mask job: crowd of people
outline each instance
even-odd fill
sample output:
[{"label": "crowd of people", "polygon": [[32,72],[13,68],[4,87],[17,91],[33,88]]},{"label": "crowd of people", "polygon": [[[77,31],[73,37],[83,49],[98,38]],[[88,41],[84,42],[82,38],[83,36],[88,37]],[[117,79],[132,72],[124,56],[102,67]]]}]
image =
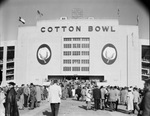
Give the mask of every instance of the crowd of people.
[{"label": "crowd of people", "polygon": [[[35,85],[32,82],[30,85],[26,84],[28,85],[22,84],[19,88],[14,82],[10,82],[9,84],[4,87],[0,87],[0,116],[19,116],[19,110],[24,110],[24,108],[28,108],[29,110],[33,110],[34,108],[39,107],[42,100],[46,100],[48,95],[48,92],[45,86]],[[16,113],[18,114],[11,113],[11,111]],[[14,115],[9,115],[12,114]]]},{"label": "crowd of people", "polygon": [[[103,110],[106,108],[111,110],[109,111],[113,111],[118,109],[118,105],[121,104],[121,105],[125,105],[128,111],[128,113],[134,113],[136,109],[138,111],[140,110],[139,105],[141,102],[141,101],[143,94],[143,90],[136,87],[131,87],[133,86],[127,87],[109,86],[98,86],[96,82],[93,81],[89,82],[80,82],[74,83],[74,81],[68,83],[67,86],[64,86],[64,84],[61,84],[62,90],[62,99],[66,99],[68,97],[72,97],[76,99],[78,100],[76,101],[85,101],[87,105],[86,108],[86,110],[90,110],[91,109],[96,110],[100,109]],[[92,103],[93,101],[94,105],[93,107]]]},{"label": "crowd of people", "polygon": [[[51,81],[49,86],[45,86],[37,85],[30,83],[30,85],[26,84],[28,85],[23,84],[19,87],[13,82],[8,83],[8,86],[2,87],[0,87],[0,115],[3,116],[19,116],[19,110],[23,110],[25,108],[29,108],[27,109],[32,110],[35,108],[40,106],[42,100],[46,100],[50,102],[51,103],[52,113],[55,112],[55,106],[57,109],[56,115],[58,115],[59,106],[60,102],[60,99],[65,100],[68,98],[72,98],[77,100],[78,101],[85,102],[86,104],[86,110],[103,110],[108,109],[111,111],[117,111],[118,109],[118,104],[126,106],[128,113],[134,113],[136,109],[138,113],[138,115],[145,116],[150,116],[150,80],[146,81],[145,84],[145,89],[138,89],[140,88],[130,86],[130,87],[107,86],[98,86],[96,82],[97,81],[92,81],[86,80],[88,81],[72,80],[59,80],[58,83],[56,80],[52,81]],[[57,104],[54,103],[56,102]],[[146,112],[145,114],[143,113]]]}]

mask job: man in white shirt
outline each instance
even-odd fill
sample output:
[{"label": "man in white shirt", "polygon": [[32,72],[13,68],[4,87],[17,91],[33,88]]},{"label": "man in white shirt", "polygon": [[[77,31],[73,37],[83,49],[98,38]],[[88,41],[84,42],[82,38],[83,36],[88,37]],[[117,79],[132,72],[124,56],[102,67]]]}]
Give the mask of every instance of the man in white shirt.
[{"label": "man in white shirt", "polygon": [[54,80],[53,83],[54,84],[49,87],[49,99],[52,113],[52,116],[58,116],[59,106],[61,102],[61,97],[62,95],[61,88],[58,84],[57,86],[57,80]]}]

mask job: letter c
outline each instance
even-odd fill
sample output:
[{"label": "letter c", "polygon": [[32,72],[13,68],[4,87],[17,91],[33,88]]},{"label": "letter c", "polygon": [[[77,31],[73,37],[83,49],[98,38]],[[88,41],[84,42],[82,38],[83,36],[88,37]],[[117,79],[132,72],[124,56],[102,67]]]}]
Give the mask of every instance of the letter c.
[{"label": "letter c", "polygon": [[45,27],[41,27],[41,32],[44,33],[45,31]]}]

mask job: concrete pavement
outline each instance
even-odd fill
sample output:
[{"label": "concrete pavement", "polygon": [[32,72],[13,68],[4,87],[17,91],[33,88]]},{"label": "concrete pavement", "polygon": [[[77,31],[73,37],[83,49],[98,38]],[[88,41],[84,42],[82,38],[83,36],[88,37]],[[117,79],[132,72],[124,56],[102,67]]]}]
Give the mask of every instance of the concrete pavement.
[{"label": "concrete pavement", "polygon": [[[138,113],[134,114],[127,114],[127,112],[125,108],[125,106],[123,106],[119,105],[118,111],[115,111],[111,112],[108,110],[96,110],[98,111],[91,110],[86,110],[85,107],[86,106],[85,102],[84,102],[73,100],[69,98],[66,100],[62,100],[62,101],[60,105],[59,116],[136,116],[137,114]],[[23,109],[25,110],[20,110],[20,116],[52,116],[49,102],[45,101],[42,101],[41,106],[37,108],[36,108],[33,110]]]}]

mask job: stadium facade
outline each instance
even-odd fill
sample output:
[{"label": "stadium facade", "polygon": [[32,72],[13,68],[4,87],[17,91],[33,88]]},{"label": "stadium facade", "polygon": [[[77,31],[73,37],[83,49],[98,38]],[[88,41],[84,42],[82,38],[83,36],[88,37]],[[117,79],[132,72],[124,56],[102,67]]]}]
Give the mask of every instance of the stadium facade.
[{"label": "stadium facade", "polygon": [[[31,82],[40,84],[44,83],[45,79],[55,79],[53,78],[62,79],[73,79],[94,80],[107,83],[108,85],[129,86],[136,86],[141,85],[141,46],[139,38],[138,25],[119,25],[119,21],[116,19],[96,19],[92,18],[88,19],[70,19],[64,18],[59,20],[42,20],[37,22],[36,26],[24,26],[18,28],[18,38],[15,42],[15,53],[14,76],[13,80],[19,85],[23,83],[29,84]],[[7,75],[3,74],[3,80],[3,81],[7,81],[4,77]],[[12,80],[10,79],[7,80],[10,81]]]}]

